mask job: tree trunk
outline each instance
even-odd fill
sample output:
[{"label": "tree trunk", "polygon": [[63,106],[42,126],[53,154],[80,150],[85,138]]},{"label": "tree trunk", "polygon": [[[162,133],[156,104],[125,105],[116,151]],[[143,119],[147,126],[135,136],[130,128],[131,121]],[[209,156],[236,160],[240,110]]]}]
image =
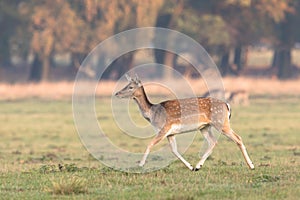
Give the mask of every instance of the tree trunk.
[{"label": "tree trunk", "polygon": [[50,61],[48,57],[45,57],[42,62],[43,62],[42,69],[42,74],[41,81],[48,81],[49,77],[50,67]]},{"label": "tree trunk", "polygon": [[295,24],[293,24],[293,16],[290,14],[286,14],[286,19],[279,24],[280,28],[280,33],[279,37],[280,43],[278,50],[278,55],[275,57],[278,57],[278,66],[278,70],[277,77],[280,79],[287,79],[292,77],[293,73],[293,69],[291,61],[291,51],[293,44],[294,46],[295,40],[294,32],[293,28]]},{"label": "tree trunk", "polygon": [[[172,16],[171,14],[162,14],[164,15],[160,15],[157,17],[156,24],[155,26],[158,27],[168,28],[169,27]],[[154,53],[155,62],[158,64],[165,64],[165,61],[166,51],[161,49],[153,49]],[[155,34],[154,39],[154,43],[160,43],[162,38],[155,38],[157,37]],[[156,72],[160,75],[164,76],[164,74],[165,70],[161,69],[157,69],[160,71]],[[167,40],[167,37],[165,37],[164,40]]]},{"label": "tree trunk", "polygon": [[35,54],[34,58],[31,68],[29,76],[29,81],[38,82],[41,80],[42,68],[42,63],[37,54],[36,56]]},{"label": "tree trunk", "polygon": [[74,69],[77,71],[80,68],[81,64],[85,58],[85,54],[81,53],[72,53],[71,56],[71,61],[69,67],[71,70]]},{"label": "tree trunk", "polygon": [[278,50],[274,50],[273,55],[272,61],[272,65],[271,68],[278,68],[279,66],[279,59]]},{"label": "tree trunk", "polygon": [[229,58],[230,56],[229,52],[224,52],[221,59],[220,66],[221,73],[223,76],[228,74],[230,70]]},{"label": "tree trunk", "polygon": [[156,63],[161,64],[165,63],[164,62],[165,52],[166,51],[158,49],[154,49],[154,55]]},{"label": "tree trunk", "polygon": [[291,77],[292,77],[293,73],[293,68],[291,62],[291,49],[283,49],[278,51],[278,73],[277,75],[279,79],[287,79]]},{"label": "tree trunk", "polygon": [[[171,52],[166,51],[165,53],[164,64],[166,66],[172,68],[174,68],[174,62],[175,54]],[[164,73],[164,78],[167,79],[172,79],[173,75],[173,71],[172,70],[168,68],[164,68],[163,75]]]},{"label": "tree trunk", "polygon": [[[171,28],[172,30],[175,26],[176,21],[178,17],[182,12],[184,7],[184,0],[177,0],[176,6],[174,8],[172,14],[166,14],[158,16],[156,23],[156,27]],[[176,56],[173,53],[162,50],[154,49],[154,53],[155,57],[157,63],[162,64],[163,64],[170,67],[174,67],[174,61]],[[171,70],[164,69],[163,72],[163,77],[167,79],[171,79],[173,75]],[[164,41],[167,48],[169,40],[168,36],[165,36]],[[154,41],[155,43],[155,39],[154,37]],[[159,40],[161,39],[163,38],[159,38]]]},{"label": "tree trunk", "polygon": [[29,80],[31,81],[38,82],[43,81],[47,81],[49,77],[50,63],[50,61],[48,57],[46,57],[42,60],[39,59],[41,58],[37,55],[35,55],[33,63],[30,71]]},{"label": "tree trunk", "polygon": [[243,65],[242,52],[242,48],[243,47],[239,46],[235,48],[234,53],[234,64],[236,65],[237,69],[237,73],[241,72],[242,68],[243,70]]},{"label": "tree trunk", "polygon": [[0,52],[0,63],[1,67],[8,67],[12,65],[11,61],[10,46],[9,42],[9,38],[6,38],[2,39],[1,37],[0,42],[0,47],[1,45]]}]

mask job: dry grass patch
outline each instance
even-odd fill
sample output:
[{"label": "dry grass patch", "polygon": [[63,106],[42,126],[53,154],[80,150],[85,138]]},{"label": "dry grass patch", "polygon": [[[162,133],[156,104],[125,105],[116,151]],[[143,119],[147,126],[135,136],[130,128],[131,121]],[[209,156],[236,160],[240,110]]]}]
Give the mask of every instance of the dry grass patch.
[{"label": "dry grass patch", "polygon": [[52,180],[51,183],[52,185],[44,190],[52,194],[61,195],[67,195],[78,194],[87,193],[88,191],[87,187],[87,183],[86,179],[80,177],[74,176],[76,175],[73,175],[69,176],[65,176],[61,177],[57,180]]},{"label": "dry grass patch", "polygon": [[[12,100],[34,98],[54,100],[71,98],[73,93],[74,86],[74,82],[44,82],[42,83],[14,84],[0,83],[0,100]],[[300,95],[300,80],[296,79],[283,81],[275,79],[259,78],[237,77],[225,77],[223,80],[224,88],[229,91],[233,91],[242,89],[248,91],[250,95],[278,95],[276,96],[285,95]],[[187,89],[182,87],[186,84],[182,84],[176,80],[175,80],[172,88],[164,88],[163,86],[156,84],[146,85],[147,94],[154,95],[166,94],[168,95],[172,94],[171,89],[174,91],[184,91]],[[99,84],[96,90],[96,96],[102,97],[105,96],[110,96],[113,94],[117,84],[113,81],[106,81]],[[196,95],[203,95],[207,90],[204,80],[200,79],[196,80],[193,79],[188,81]],[[85,83],[85,87],[90,89],[94,87],[96,83]],[[158,84],[162,81],[157,80]],[[83,90],[83,93],[87,91]]]}]

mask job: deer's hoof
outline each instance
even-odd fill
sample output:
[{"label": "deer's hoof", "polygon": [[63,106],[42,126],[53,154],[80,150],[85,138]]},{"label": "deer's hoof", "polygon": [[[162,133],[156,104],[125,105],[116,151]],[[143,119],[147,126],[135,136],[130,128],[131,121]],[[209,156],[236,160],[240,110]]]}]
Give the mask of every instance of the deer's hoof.
[{"label": "deer's hoof", "polygon": [[199,168],[193,168],[193,171],[199,171],[201,169]]},{"label": "deer's hoof", "polygon": [[250,169],[253,170],[255,169],[254,165],[251,163],[249,166]]}]

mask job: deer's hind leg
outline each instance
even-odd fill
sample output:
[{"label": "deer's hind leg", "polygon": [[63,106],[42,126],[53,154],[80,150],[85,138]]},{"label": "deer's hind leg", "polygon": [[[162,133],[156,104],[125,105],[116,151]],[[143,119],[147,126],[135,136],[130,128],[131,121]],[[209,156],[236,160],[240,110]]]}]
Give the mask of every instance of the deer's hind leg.
[{"label": "deer's hind leg", "polygon": [[202,129],[201,128],[201,132],[206,140],[207,140],[208,146],[206,150],[200,160],[197,164],[195,170],[196,171],[198,171],[203,165],[206,160],[211,154],[213,149],[217,143],[217,141],[213,134],[212,134],[211,130],[212,126],[208,125],[210,126],[207,126]]}]

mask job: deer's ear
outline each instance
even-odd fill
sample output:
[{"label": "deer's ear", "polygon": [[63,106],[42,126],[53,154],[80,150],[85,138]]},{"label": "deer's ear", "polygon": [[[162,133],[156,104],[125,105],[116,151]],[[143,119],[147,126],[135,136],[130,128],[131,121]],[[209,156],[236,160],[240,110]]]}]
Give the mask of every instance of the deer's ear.
[{"label": "deer's ear", "polygon": [[126,73],[125,75],[126,79],[130,82],[132,82],[133,79]]},{"label": "deer's ear", "polygon": [[135,76],[134,80],[135,82],[139,87],[143,85],[142,84],[137,75],[136,73]]},{"label": "deer's ear", "polygon": [[139,75],[135,74],[135,79],[136,81],[139,80],[138,76]]},{"label": "deer's ear", "polygon": [[136,81],[136,82],[139,87],[143,86],[142,85],[141,81],[139,80]]}]

